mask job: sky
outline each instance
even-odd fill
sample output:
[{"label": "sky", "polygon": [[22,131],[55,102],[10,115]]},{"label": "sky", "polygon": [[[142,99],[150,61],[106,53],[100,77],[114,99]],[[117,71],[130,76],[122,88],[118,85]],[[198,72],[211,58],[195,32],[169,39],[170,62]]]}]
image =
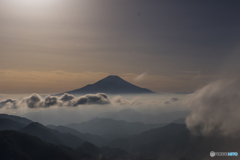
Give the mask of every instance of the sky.
[{"label": "sky", "polygon": [[175,0],[79,0],[0,0],[0,94],[39,93],[60,93],[85,86],[89,83],[93,83],[109,75],[119,75],[124,79],[138,86],[150,89],[156,92],[191,92],[215,80],[226,78],[234,78],[238,76],[240,70],[239,55],[240,34],[239,30],[240,26],[240,1],[234,0],[204,0],[200,1],[184,0],[180,1]]}]

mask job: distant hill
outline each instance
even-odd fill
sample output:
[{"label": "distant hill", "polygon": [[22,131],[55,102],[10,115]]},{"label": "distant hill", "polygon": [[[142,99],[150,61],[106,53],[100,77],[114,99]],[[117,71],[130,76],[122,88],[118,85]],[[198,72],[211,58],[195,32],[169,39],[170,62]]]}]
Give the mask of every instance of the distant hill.
[{"label": "distant hill", "polygon": [[128,122],[142,122],[146,119],[148,118],[149,119],[153,117],[153,116],[150,115],[149,117],[144,115],[137,111],[129,108],[127,109],[123,109],[119,111],[115,112],[104,112],[97,115],[97,117],[102,118],[107,118],[115,120],[124,120]]},{"label": "distant hill", "polygon": [[[154,93],[154,92],[148,89],[139,87],[128,82],[124,80],[118,76],[114,75],[111,75],[93,84],[89,84],[79,89],[78,89],[71,91],[63,92],[65,93],[77,95],[80,94],[94,94],[98,93],[117,94],[141,94]],[[64,93],[59,93],[61,94],[57,94],[57,95],[61,95]]]},{"label": "distant hill", "polygon": [[133,109],[127,108],[129,109],[123,109],[119,111],[115,112],[106,112],[98,114],[96,117],[103,118],[109,118],[115,120],[123,120],[129,122],[134,122],[153,123],[163,123],[168,124],[172,122],[175,123],[180,123],[180,121],[180,119],[179,122],[173,122],[174,120],[182,118],[181,121],[181,123],[184,123],[184,118],[181,117],[187,117],[185,116],[189,115],[189,111],[179,111],[163,113],[160,114],[155,116],[150,114],[143,114]]},{"label": "distant hill", "polygon": [[127,122],[122,120],[120,121],[110,119],[106,118],[94,118],[92,120],[80,123],[74,123],[66,125],[66,127],[72,128],[79,131],[79,132],[100,135],[109,140],[111,140],[115,138],[128,136],[131,135],[140,133],[150,129],[157,128],[165,125],[167,124],[147,124],[140,122]]},{"label": "distant hill", "polygon": [[73,135],[77,136],[82,139],[91,143],[93,143],[93,144],[98,146],[99,147],[105,146],[108,142],[107,140],[106,140],[102,137],[98,135],[95,135],[87,133],[82,133],[74,129],[63,126],[59,125],[61,126],[48,125],[47,127],[52,129],[55,130],[56,130],[62,133],[69,133]]}]

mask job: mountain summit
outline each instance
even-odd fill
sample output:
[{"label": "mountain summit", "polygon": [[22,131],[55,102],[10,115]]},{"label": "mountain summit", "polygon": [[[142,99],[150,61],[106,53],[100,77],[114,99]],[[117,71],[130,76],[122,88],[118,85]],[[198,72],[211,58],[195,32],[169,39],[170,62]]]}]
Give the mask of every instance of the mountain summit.
[{"label": "mountain summit", "polygon": [[[151,90],[139,87],[132,84],[124,80],[118,76],[114,75],[111,75],[93,84],[89,84],[79,89],[78,89],[71,91],[66,92],[66,93],[73,94],[94,94],[98,93],[117,94],[138,94],[151,93],[155,93],[151,91]],[[58,95],[60,95],[59,93]]]}]

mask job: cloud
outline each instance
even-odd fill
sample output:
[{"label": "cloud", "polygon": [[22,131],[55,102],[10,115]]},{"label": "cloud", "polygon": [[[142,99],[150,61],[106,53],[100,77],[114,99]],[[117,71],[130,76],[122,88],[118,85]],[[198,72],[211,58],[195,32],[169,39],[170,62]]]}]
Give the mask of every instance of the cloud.
[{"label": "cloud", "polygon": [[70,103],[71,106],[76,106],[86,104],[110,104],[110,102],[107,95],[104,93],[99,93],[95,94],[88,94],[84,96],[82,96],[78,98],[71,100]]},{"label": "cloud", "polygon": [[135,78],[135,81],[140,81],[144,79],[144,76],[145,78],[148,74],[148,72],[145,72],[139,75]]},{"label": "cloud", "polygon": [[193,134],[209,135],[213,135],[236,136],[240,135],[240,129],[238,125],[240,122],[240,85],[239,81],[232,81],[222,80],[211,83],[199,90],[187,97],[184,103],[190,108],[191,112],[190,116],[187,117],[186,122],[187,126]]},{"label": "cloud", "polygon": [[135,97],[131,99],[126,99],[121,96],[116,96],[112,98],[111,101],[113,104],[122,105],[136,105],[153,106],[162,106],[163,104],[166,105],[177,102],[178,100],[179,102],[179,98],[177,98],[173,97],[166,101],[164,101],[158,100],[160,101],[152,100],[141,100],[139,97]]},{"label": "cloud", "polygon": [[9,109],[16,109],[17,108],[17,104],[18,100],[10,99],[5,99],[7,100],[0,101],[0,109],[5,107]]},{"label": "cloud", "polygon": [[164,102],[164,104],[170,104],[171,102],[175,102],[179,101],[179,98],[176,98],[174,97]]},{"label": "cloud", "polygon": [[21,104],[25,104],[30,108],[37,108],[41,106],[39,105],[42,100],[42,97],[40,95],[36,94],[32,94],[31,96],[24,98],[23,99],[21,102]]},{"label": "cloud", "polygon": [[66,93],[64,93],[59,99],[64,102],[69,101],[75,98],[73,95]]},{"label": "cloud", "polygon": [[111,100],[114,104],[123,105],[141,105],[144,103],[140,101],[139,102],[139,98],[137,97],[136,97],[131,100],[125,99],[120,96],[116,96]]},{"label": "cloud", "polygon": [[41,102],[40,106],[44,107],[48,107],[53,106],[58,104],[58,97],[54,96],[47,96],[45,97],[43,102]]},{"label": "cloud", "polygon": [[170,99],[172,100],[170,101],[175,102],[179,100],[179,99],[174,97]]},{"label": "cloud", "polygon": [[25,97],[21,100],[8,99],[1,101],[0,102],[0,108],[15,109],[20,108],[18,107],[37,108],[48,108],[52,106],[56,106],[63,107],[61,106],[75,107],[79,105],[83,105],[100,104],[110,104],[110,100],[109,100],[107,95],[103,93],[92,94],[88,94],[80,97],[75,98],[74,96],[66,93],[63,95],[59,97],[55,96],[51,96],[49,95],[44,98],[43,98],[39,95],[34,93],[28,97]]}]

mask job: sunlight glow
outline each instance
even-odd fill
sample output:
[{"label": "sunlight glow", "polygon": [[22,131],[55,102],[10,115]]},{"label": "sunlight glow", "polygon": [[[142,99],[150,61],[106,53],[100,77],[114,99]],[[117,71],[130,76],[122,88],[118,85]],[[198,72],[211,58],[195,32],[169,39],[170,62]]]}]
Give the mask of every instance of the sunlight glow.
[{"label": "sunlight glow", "polygon": [[56,2],[56,0],[21,0],[13,1],[11,0],[11,2],[15,4],[17,6],[21,8],[23,7],[27,9],[30,8],[34,7],[35,8],[41,8],[45,6],[47,6],[53,4],[53,2]]}]

